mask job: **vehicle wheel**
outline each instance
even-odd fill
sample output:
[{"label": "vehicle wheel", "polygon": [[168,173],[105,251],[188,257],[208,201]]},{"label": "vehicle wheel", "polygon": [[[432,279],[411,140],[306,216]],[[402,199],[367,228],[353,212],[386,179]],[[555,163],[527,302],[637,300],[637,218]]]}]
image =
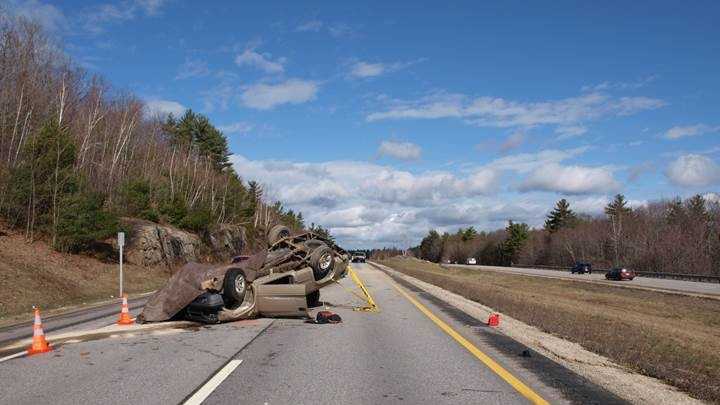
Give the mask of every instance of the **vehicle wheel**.
[{"label": "vehicle wheel", "polygon": [[310,256],[309,263],[310,267],[313,269],[313,273],[316,280],[320,280],[326,277],[334,267],[335,261],[333,250],[326,246],[320,246],[313,251]]},{"label": "vehicle wheel", "polygon": [[232,269],[227,271],[223,284],[223,298],[231,304],[239,304],[243,302],[247,288],[247,283],[243,272],[239,269]]},{"label": "vehicle wheel", "polygon": [[270,231],[267,238],[270,245],[273,245],[282,239],[290,236],[290,229],[283,225],[275,225]]},{"label": "vehicle wheel", "polygon": [[321,291],[317,290],[306,296],[308,308],[314,308],[320,306],[320,292]]}]

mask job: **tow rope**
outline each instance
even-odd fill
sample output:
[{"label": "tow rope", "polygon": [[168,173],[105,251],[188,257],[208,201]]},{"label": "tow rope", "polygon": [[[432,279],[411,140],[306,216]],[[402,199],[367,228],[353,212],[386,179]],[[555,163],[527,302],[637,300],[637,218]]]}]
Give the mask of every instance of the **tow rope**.
[{"label": "tow rope", "polygon": [[367,303],[367,306],[357,307],[353,307],[353,311],[374,312],[379,312],[379,309],[369,292],[362,281],[352,267],[348,265],[348,273],[353,281],[359,288],[362,292],[362,295],[361,295],[339,283],[336,279],[335,282],[348,292],[354,295]]}]

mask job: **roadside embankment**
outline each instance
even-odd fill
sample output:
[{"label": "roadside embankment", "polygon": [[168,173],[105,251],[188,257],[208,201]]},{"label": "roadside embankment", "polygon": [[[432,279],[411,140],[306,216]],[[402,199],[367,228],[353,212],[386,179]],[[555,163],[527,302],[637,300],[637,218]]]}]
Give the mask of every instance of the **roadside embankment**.
[{"label": "roadside embankment", "polygon": [[720,402],[720,386],[716,383],[720,370],[720,301],[695,297],[569,281],[556,279],[492,272],[481,272],[459,268],[443,268],[435,264],[412,259],[398,257],[380,262],[398,271],[485,305],[527,324],[580,345],[634,371],[663,380],[704,401]]},{"label": "roadside embankment", "polygon": [[[5,229],[0,236],[0,311],[0,323],[11,321],[19,315],[30,314],[33,305],[40,306],[43,311],[67,306],[103,300],[118,296],[118,265],[114,263],[107,263],[88,256],[65,254],[55,251],[42,241],[27,243],[22,235]],[[150,291],[161,287],[171,274],[166,266],[146,267],[128,263],[124,268],[124,290],[130,294]]]}]

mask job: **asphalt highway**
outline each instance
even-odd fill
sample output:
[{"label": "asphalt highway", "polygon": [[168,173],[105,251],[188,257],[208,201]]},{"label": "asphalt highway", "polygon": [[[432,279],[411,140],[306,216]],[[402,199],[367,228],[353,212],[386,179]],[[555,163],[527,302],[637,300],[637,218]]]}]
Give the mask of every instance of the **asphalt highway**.
[{"label": "asphalt highway", "polygon": [[[119,300],[116,302],[106,303],[88,308],[81,308],[57,315],[53,316],[42,316],[44,333],[59,331],[65,332],[72,330],[85,329],[107,325],[111,317],[118,317]],[[33,333],[32,324],[32,319],[25,322],[16,323],[9,326],[0,327],[0,347],[8,343],[15,341],[19,339],[31,337]],[[140,297],[128,300],[128,306],[130,311],[136,310],[139,312],[149,297]]]},{"label": "asphalt highway", "polygon": [[447,265],[453,267],[459,267],[477,270],[504,272],[535,276],[559,278],[577,281],[593,282],[616,286],[642,288],[690,294],[694,294],[720,297],[720,283],[699,282],[645,277],[637,277],[630,281],[616,281],[606,280],[604,276],[605,272],[594,272],[591,274],[570,274],[569,270],[566,272],[555,270],[528,268],[507,267],[476,265]]},{"label": "asphalt highway", "polygon": [[[354,311],[353,307],[364,303],[336,284],[321,290],[325,308],[337,313],[344,319],[340,325],[316,325],[301,319],[261,319],[206,326],[194,325],[135,333],[131,336],[112,333],[88,335],[58,346],[50,353],[0,362],[0,403],[26,404],[50,402],[57,404],[95,403],[196,403],[217,404],[258,403],[263,404],[354,403],[462,403],[505,404],[540,403],[624,403],[619,398],[531,350],[521,355],[527,348],[476,320],[369,265],[357,264],[355,268],[378,304],[379,312]],[[346,288],[356,289],[347,277],[341,282]],[[101,320],[108,324],[115,322],[115,314]]]}]

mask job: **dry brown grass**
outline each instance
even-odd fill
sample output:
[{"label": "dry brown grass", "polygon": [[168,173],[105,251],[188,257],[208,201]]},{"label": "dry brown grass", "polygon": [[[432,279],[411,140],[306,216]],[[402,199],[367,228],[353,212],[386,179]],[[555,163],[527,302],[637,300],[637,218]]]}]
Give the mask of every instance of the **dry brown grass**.
[{"label": "dry brown grass", "polygon": [[641,373],[661,379],[700,399],[720,403],[720,301],[695,297],[585,283],[470,269],[447,269],[432,263],[397,257],[381,262],[392,268],[493,308],[521,321],[579,344],[592,351]]},{"label": "dry brown grass", "polygon": [[[15,315],[32,312],[32,304],[47,310],[80,303],[106,299],[118,295],[118,265],[100,261],[86,256],[62,254],[54,251],[45,243],[41,241],[28,244],[21,235],[0,227],[0,322],[7,320]],[[148,268],[127,264],[124,268],[124,283],[125,291],[131,294],[149,291],[158,288],[164,284],[170,274],[165,268]]]}]

